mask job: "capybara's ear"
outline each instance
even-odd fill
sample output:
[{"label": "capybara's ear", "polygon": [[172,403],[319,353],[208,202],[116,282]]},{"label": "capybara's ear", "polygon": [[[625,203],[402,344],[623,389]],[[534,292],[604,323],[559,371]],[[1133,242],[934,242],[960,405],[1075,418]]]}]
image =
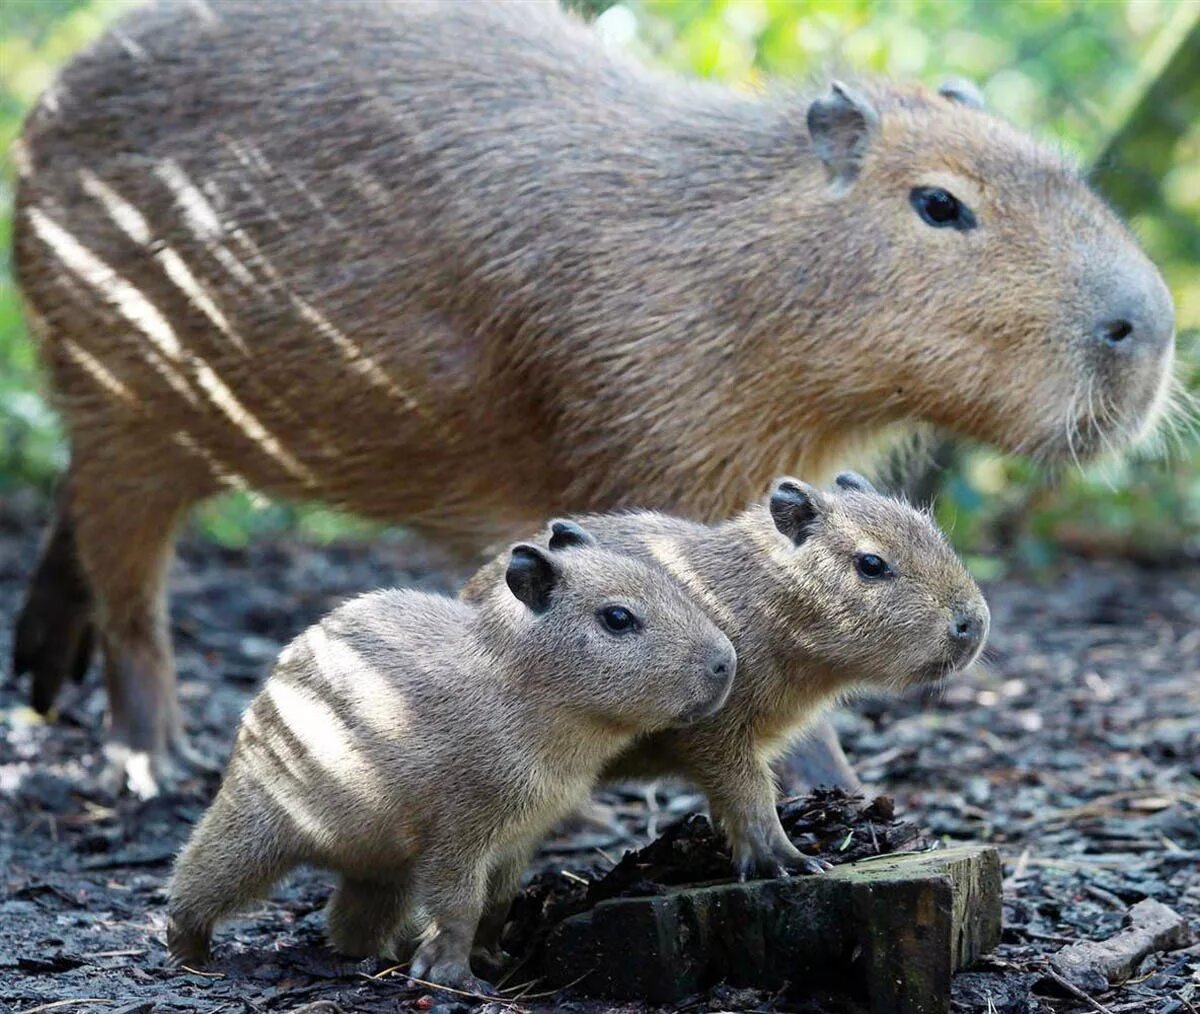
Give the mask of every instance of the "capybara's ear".
[{"label": "capybara's ear", "polygon": [[595,545],[596,540],[591,534],[573,521],[562,519],[557,519],[551,522],[552,535],[549,541],[549,548],[554,551],[572,547]]},{"label": "capybara's ear", "polygon": [[829,93],[813,100],[808,109],[806,119],[815,152],[825,166],[831,181],[839,187],[849,187],[857,177],[861,163],[878,128],[879,116],[869,99],[852,88],[835,80]]},{"label": "capybara's ear", "polygon": [[801,545],[816,528],[823,504],[821,492],[808,484],[794,478],[780,478],[774,485],[769,502],[769,509],[777,529],[796,545]]},{"label": "capybara's ear", "polygon": [[514,546],[506,573],[506,583],[516,598],[537,615],[548,610],[553,592],[561,577],[561,571],[558,565],[544,549],[528,544],[521,543]]},{"label": "capybara's ear", "polygon": [[959,77],[952,77],[943,81],[938,88],[939,95],[951,101],[974,109],[981,110],[985,109],[985,101],[982,94],[976,85],[967,79]]},{"label": "capybara's ear", "polygon": [[847,471],[838,474],[834,481],[836,486],[842,490],[874,494],[878,492],[874,486],[864,477],[856,472]]}]

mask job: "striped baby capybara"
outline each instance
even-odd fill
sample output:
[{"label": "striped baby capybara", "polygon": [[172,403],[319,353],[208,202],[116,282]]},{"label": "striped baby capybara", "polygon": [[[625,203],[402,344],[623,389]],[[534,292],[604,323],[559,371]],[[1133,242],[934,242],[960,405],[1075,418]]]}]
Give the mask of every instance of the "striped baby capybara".
[{"label": "striped baby capybara", "polygon": [[1069,159],[981,108],[969,86],[924,87],[869,79],[757,95],[661,73],[607,48],[584,23],[550,3],[193,2],[137,9],[68,66],[31,113],[19,142],[14,264],[70,440],[70,461],[44,557],[16,634],[15,667],[32,672],[35,706],[48,710],[63,679],[86,668],[94,639],[101,643],[110,701],[109,754],[116,776],[148,794],[185,745],[169,635],[165,576],[177,525],[194,503],[232,486],[329,505],[418,528],[470,554],[558,513],[639,505],[712,521],[739,509],[771,474],[821,474],[921,423],[1052,461],[1128,443],[1152,424],[1163,403],[1173,346],[1173,307],[1160,275]]},{"label": "striped baby capybara", "polygon": [[288,871],[303,864],[333,869],[342,876],[327,909],[330,940],[340,951],[358,957],[402,953],[419,936],[410,974],[459,989],[485,989],[469,968],[471,948],[493,949],[528,858],[554,822],[580,805],[607,760],[637,735],[704,720],[721,707],[735,678],[736,657],[728,640],[661,569],[597,548],[586,533],[572,525],[576,547],[569,553],[526,545],[514,546],[478,605],[410,590],[373,592],[346,603],[292,642],[244,716],[221,789],[180,855],[168,893],[168,944],[174,958],[190,965],[205,961],[215,923],[265,894]]},{"label": "striped baby capybara", "polygon": [[[660,567],[700,604],[730,639],[738,655],[738,676],[724,709],[687,730],[666,730],[639,738],[606,767],[606,779],[682,776],[705,791],[714,817],[726,832],[738,876],[776,876],[792,870],[815,871],[816,862],[798,851],[779,824],[770,762],[839,698],[864,690],[882,691],[946,678],[974,662],[987,638],[990,613],[978,587],[930,517],[898,500],[882,496],[860,475],[843,472],[830,493],[789,477],[776,482],[767,502],[755,504],[732,519],[710,526],[647,510],[575,518],[599,545]],[[461,596],[472,602],[487,594],[504,562],[495,561],[467,583]],[[554,548],[568,544],[571,532],[549,526],[533,542]]]}]

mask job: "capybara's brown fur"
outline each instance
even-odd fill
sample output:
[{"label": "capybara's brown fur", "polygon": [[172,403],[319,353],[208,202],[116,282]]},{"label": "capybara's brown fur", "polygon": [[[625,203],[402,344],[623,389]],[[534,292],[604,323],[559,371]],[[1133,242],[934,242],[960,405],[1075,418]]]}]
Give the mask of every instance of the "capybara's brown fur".
[{"label": "capybara's brown fur", "polygon": [[[973,662],[986,640],[990,614],[978,587],[928,515],[877,493],[861,475],[840,474],[837,493],[827,493],[794,479],[779,479],[767,503],[755,505],[732,519],[712,527],[645,510],[577,518],[601,546],[659,565],[687,591],[730,638],[738,655],[738,676],[724,709],[688,730],[666,730],[638,740],[607,768],[607,778],[684,776],[706,792],[713,815],[727,832],[738,875],[770,876],[814,865],[791,844],[778,819],[770,761],[831,702],[857,690],[898,688],[915,682],[942,679]],[[473,602],[493,584],[504,563],[496,560],[465,586],[462,597]],[[534,540],[554,548],[564,539],[550,527]]]},{"label": "capybara's brown fur", "polygon": [[86,653],[86,616],[100,623],[111,706],[110,744],[118,770],[157,768],[181,738],[163,580],[177,522],[196,501],[240,485],[410,525],[471,551],[558,512],[642,506],[714,521],[741,507],[771,474],[823,472],[854,450],[923,422],[1011,450],[1059,460],[1126,443],[1151,423],[1162,401],[1173,347],[1173,308],[1160,276],[1119,221],[1062,156],[980,108],[960,85],[939,90],[870,80],[760,96],[662,74],[606,49],[584,24],[548,3],[211,2],[199,0],[136,11],[69,66],[31,114],[20,142],[14,262],[72,446],[51,553],[79,558],[95,603],[36,600],[16,648],[44,707]]},{"label": "capybara's brown fur", "polygon": [[243,719],[222,788],[179,858],[169,892],[169,947],[177,960],[205,961],[213,927],[223,917],[262,895],[297,864],[319,865],[342,874],[328,911],[330,939],[340,951],[359,956],[393,952],[410,932],[423,933],[411,974],[457,988],[480,990],[468,966],[471,942],[492,946],[530,854],[550,826],[582,801],[603,767],[633,736],[709,717],[726,700],[737,662],[729,641],[661,569],[594,547],[585,532],[574,526],[572,552],[515,546],[478,606],[413,591],[378,591],[345,604],[292,642]]}]

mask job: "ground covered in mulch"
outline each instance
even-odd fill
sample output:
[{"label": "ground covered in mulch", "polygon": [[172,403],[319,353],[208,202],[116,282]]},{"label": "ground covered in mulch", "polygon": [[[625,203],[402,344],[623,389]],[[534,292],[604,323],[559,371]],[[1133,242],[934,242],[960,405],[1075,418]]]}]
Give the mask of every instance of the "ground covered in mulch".
[{"label": "ground covered in mulch", "polygon": [[[829,794],[785,803],[785,824],[804,850],[835,861],[932,842],[973,839],[997,844],[1005,858],[1004,937],[997,951],[955,981],[954,1009],[964,1012],[1200,1012],[1200,949],[1151,955],[1128,981],[1088,1001],[1065,993],[1045,976],[1048,959],[1066,943],[1112,937],[1136,901],[1154,897],[1200,927],[1200,566],[1193,558],[1172,569],[1147,569],[1120,562],[1068,560],[1048,579],[1010,577],[987,588],[995,622],[988,662],[937,696],[861,702],[838,717],[844,739],[864,778],[895,801],[856,802]],[[467,1010],[477,1001],[433,992],[376,963],[338,960],[322,943],[324,875],[300,873],[263,905],[218,932],[215,968],[203,975],[168,967],[163,942],[162,889],[171,858],[216,785],[199,777],[172,795],[143,804],[104,797],[89,782],[98,759],[103,698],[94,681],[68,691],[57,726],[38,725],[23,706],[25,689],[6,677],[0,695],[0,1008],[22,1012],[52,1004],[69,1011]],[[173,578],[175,639],[187,715],[200,748],[219,755],[228,748],[239,715],[282,643],[347,595],[389,583],[448,590],[450,580],[421,545],[397,536],[366,544],[319,548],[286,539],[261,540],[243,552],[185,540]],[[704,820],[687,820],[703,800],[678,786],[655,785],[605,794],[614,822],[597,813],[561,829],[539,857],[536,877],[515,909],[508,940],[519,948],[533,940],[545,918],[601,896],[651,892],[694,869],[696,881],[721,875],[721,847]],[[36,551],[42,506],[28,499],[0,500],[0,658],[9,658],[13,617]],[[853,1011],[852,1002],[804,996],[800,985],[782,994],[718,988],[673,1010]],[[611,1009],[602,1004],[546,994],[517,971],[495,1009]],[[667,829],[667,837],[633,860],[620,857]]]}]

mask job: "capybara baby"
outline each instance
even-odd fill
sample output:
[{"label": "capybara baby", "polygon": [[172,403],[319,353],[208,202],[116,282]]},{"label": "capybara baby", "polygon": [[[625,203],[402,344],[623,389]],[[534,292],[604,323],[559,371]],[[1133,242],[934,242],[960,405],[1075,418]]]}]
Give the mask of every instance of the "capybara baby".
[{"label": "capybara baby", "polygon": [[380,591],[351,600],[291,643],[243,719],[221,789],[179,857],[170,888],[168,942],[173,957],[187,963],[205,961],[214,924],[264,893],[287,872],[301,863],[328,868],[342,876],[327,909],[330,940],[339,951],[360,956],[392,951],[410,931],[423,933],[411,974],[448,986],[479,990],[468,963],[473,940],[492,945],[532,850],[554,822],[582,802],[604,764],[637,734],[705,720],[724,704],[737,664],[730,642],[661,569],[590,546],[589,537],[574,526],[570,554],[521,544],[512,549],[503,575],[477,605],[411,591]]},{"label": "capybara baby", "polygon": [[[989,626],[989,610],[976,584],[928,515],[876,492],[862,476],[844,472],[832,494],[791,478],[778,480],[766,504],[757,504],[727,522],[709,526],[643,510],[577,518],[600,545],[658,565],[697,601],[730,638],[738,654],[738,677],[723,711],[685,730],[665,730],[637,740],[606,768],[607,779],[676,775],[691,779],[706,792],[712,813],[728,835],[738,876],[776,876],[790,870],[816,870],[816,863],[796,850],[778,820],[770,761],[830,703],[859,689],[883,690],[943,679],[973,662],[982,648]],[[500,564],[493,562],[467,584],[462,596],[470,602],[485,594]],[[536,541],[553,546],[567,546],[572,533],[547,529]]]},{"label": "capybara baby", "polygon": [[710,521],[729,516],[757,494],[763,475],[826,473],[921,422],[1013,451],[1057,460],[1127,443],[1151,425],[1162,403],[1173,349],[1173,307],[1160,275],[1071,161],[986,111],[962,83],[936,89],[867,79],[757,95],[654,71],[602,44],[584,23],[550,3],[193,0],[135,10],[65,69],[29,117],[16,151],[20,174],[14,223],[15,268],[71,444],[55,521],[15,637],[15,668],[32,672],[34,706],[48,710],[64,678],[85,670],[97,632],[110,696],[109,752],[115,776],[148,795],[183,747],[164,581],[177,524],[192,505],[218,491],[245,486],[418,528],[467,553],[509,538],[555,514],[640,505]]}]

